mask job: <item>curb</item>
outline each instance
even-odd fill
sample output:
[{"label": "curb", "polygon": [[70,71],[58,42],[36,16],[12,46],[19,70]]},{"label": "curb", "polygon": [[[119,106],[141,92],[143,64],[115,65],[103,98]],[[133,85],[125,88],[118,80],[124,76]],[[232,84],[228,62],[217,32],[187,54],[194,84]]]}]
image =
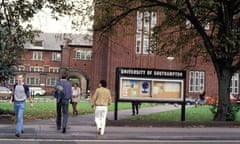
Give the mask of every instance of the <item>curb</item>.
[{"label": "curb", "polygon": [[108,120],[107,123],[108,126],[125,127],[174,127],[183,128],[192,127],[197,128],[214,127],[221,127],[236,128],[240,127],[240,123],[238,122],[223,122],[219,121],[205,122],[197,122],[179,121],[172,122],[160,121],[147,121],[139,120],[141,121],[131,120]]}]

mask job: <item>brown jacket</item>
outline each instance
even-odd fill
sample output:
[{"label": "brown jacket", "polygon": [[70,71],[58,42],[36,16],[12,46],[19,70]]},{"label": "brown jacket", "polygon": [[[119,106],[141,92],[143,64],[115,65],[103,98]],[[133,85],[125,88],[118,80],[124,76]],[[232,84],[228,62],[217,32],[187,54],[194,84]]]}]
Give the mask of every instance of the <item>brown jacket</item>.
[{"label": "brown jacket", "polygon": [[111,104],[111,94],[109,89],[102,87],[98,88],[97,88],[93,96],[92,100],[91,104],[92,102],[92,106],[107,106]]}]

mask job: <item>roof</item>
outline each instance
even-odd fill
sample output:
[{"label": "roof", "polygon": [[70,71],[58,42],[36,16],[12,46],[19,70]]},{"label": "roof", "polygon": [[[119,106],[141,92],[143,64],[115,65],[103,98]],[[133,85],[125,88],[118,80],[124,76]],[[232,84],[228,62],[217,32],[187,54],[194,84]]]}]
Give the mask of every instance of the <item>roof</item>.
[{"label": "roof", "polygon": [[69,45],[74,46],[74,45],[79,46],[92,46],[92,36],[90,35],[75,34],[57,33],[39,33],[34,39],[35,42],[42,42],[42,46],[35,46],[33,43],[27,42],[24,46],[25,49],[34,50],[46,50],[61,51],[61,45],[64,45],[65,40],[67,39],[71,41],[69,44]]}]

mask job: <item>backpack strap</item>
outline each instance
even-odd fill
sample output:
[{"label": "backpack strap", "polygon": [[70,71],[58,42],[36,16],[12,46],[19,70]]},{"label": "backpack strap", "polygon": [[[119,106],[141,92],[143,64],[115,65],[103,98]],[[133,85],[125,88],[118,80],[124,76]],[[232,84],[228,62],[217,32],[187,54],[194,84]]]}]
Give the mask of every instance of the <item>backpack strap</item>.
[{"label": "backpack strap", "polygon": [[[30,95],[29,87],[25,84],[23,84],[24,90],[27,97],[31,96]],[[12,98],[13,96],[12,101],[14,101],[14,97],[15,89],[17,85],[17,82],[16,84],[15,82],[13,91],[13,95]]]},{"label": "backpack strap", "polygon": [[29,97],[30,96],[29,87],[25,84],[23,84],[24,90],[27,97]]}]

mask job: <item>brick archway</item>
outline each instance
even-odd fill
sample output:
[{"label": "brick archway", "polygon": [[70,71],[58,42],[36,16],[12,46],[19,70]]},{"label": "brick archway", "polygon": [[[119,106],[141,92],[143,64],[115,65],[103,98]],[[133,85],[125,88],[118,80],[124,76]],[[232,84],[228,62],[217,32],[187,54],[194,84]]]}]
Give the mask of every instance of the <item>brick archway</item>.
[{"label": "brick archway", "polygon": [[68,75],[68,79],[71,80],[72,83],[77,82],[78,82],[83,94],[86,94],[89,89],[89,78],[83,73],[79,71],[75,70],[71,71],[69,71]]}]

